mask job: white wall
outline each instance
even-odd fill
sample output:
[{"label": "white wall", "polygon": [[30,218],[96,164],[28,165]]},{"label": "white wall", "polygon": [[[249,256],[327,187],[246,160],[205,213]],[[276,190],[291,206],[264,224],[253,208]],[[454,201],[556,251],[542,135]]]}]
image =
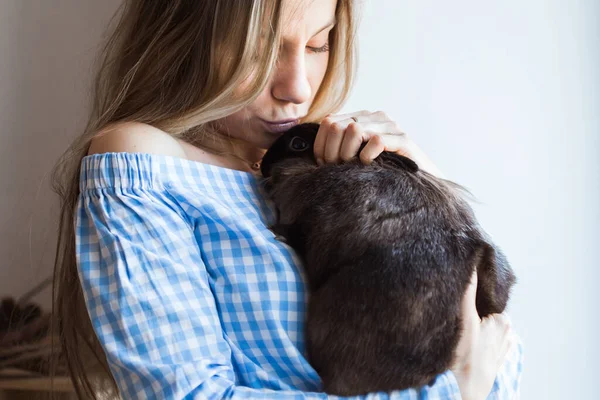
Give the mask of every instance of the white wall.
[{"label": "white wall", "polygon": [[[48,182],[49,171],[60,154],[84,126],[90,62],[94,56],[102,30],[119,2],[115,0],[90,1],[72,0],[0,0],[0,296],[17,296],[32,288],[34,284],[51,274],[54,250],[57,212],[55,197],[51,192]],[[38,300],[47,303],[50,297],[48,289]]]},{"label": "white wall", "polygon": [[[483,204],[476,208],[484,225],[506,252],[520,279],[510,307],[513,322],[525,343],[526,360],[522,399],[555,399],[598,398],[594,385],[600,357],[598,295],[594,290],[600,277],[595,259],[600,243],[600,98],[600,24],[600,3],[596,0],[414,1],[368,0],[361,32],[361,66],[357,88],[345,110],[382,109],[392,115],[450,178],[470,188]],[[0,295],[19,295],[50,273],[53,252],[55,203],[45,179],[50,167],[84,123],[90,63],[103,28],[119,1],[44,0],[0,0]]]},{"label": "white wall", "polygon": [[600,2],[596,0],[529,0],[479,1],[475,0],[433,1],[366,0],[361,35],[361,64],[357,87],[344,110],[381,109],[389,113],[451,179],[468,187],[482,203],[475,208],[482,223],[507,254],[519,278],[509,309],[513,322],[525,345],[525,368],[522,399],[598,399],[600,395],[595,387],[600,356],[599,266],[600,228],[600,23]]}]

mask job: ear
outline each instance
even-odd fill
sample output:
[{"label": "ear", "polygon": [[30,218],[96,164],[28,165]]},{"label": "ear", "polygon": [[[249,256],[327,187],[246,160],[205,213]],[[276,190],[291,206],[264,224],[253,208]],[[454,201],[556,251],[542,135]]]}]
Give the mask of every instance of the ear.
[{"label": "ear", "polygon": [[375,160],[379,159],[383,164],[394,166],[401,169],[406,170],[413,173],[418,171],[419,169],[418,165],[414,161],[407,157],[398,154],[393,152],[382,152]]},{"label": "ear", "polygon": [[511,288],[516,283],[516,278],[506,258],[499,248],[488,242],[481,240],[472,260],[477,268],[478,279],[478,283],[476,295],[476,307],[480,317],[484,317],[490,314],[503,312],[506,307],[509,297]]},{"label": "ear", "polygon": [[262,176],[266,178],[271,176],[272,170],[273,165],[279,161],[287,155],[286,136],[281,136],[274,142],[264,155],[261,164],[261,172]]}]

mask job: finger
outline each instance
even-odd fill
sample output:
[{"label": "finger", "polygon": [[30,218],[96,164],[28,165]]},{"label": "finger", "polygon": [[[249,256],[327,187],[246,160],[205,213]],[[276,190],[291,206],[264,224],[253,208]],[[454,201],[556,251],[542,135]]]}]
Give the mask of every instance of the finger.
[{"label": "finger", "polygon": [[514,335],[511,330],[509,334],[505,337],[502,350],[500,354],[501,354],[501,358],[505,359],[512,346],[514,345],[515,341]]},{"label": "finger", "polygon": [[[399,129],[396,123],[392,121],[378,122],[371,122],[357,123],[350,118],[337,121],[331,117],[326,117],[322,122],[316,137],[314,147],[314,153],[318,164],[321,165],[321,161],[332,163],[336,163],[342,160],[347,161],[356,155],[362,143],[369,140],[376,135],[386,135],[384,143],[393,151],[397,149],[403,148],[402,144],[406,142],[406,138],[400,139],[401,136],[406,136]],[[367,159],[371,160],[377,157],[384,150],[379,150],[371,154],[367,154]],[[347,135],[351,137],[346,141]],[[341,136],[337,135],[341,130]],[[342,148],[342,145],[345,141],[346,143]],[[349,126],[353,126],[351,130]]]},{"label": "finger", "polygon": [[362,119],[362,117],[365,117],[373,113],[371,112],[366,110],[362,110],[360,111],[352,112],[348,113],[333,115],[333,114],[327,117],[330,118],[334,121],[337,122],[348,119],[351,119],[351,117],[355,117],[358,119]]},{"label": "finger", "polygon": [[385,146],[385,151],[392,152],[411,158],[412,158],[412,147],[411,143],[408,139],[404,134],[385,134],[381,135]]},{"label": "finger", "polygon": [[505,313],[495,313],[497,314],[492,314],[487,317],[497,326],[500,331],[501,329],[502,335],[507,334],[511,327],[511,323],[509,318],[508,317]]},{"label": "finger", "polygon": [[406,134],[402,134],[398,135],[384,135],[385,151],[393,152],[411,159],[418,165],[419,169],[423,170],[439,178],[444,178],[443,174],[413,141],[408,138]]},{"label": "finger", "polygon": [[[417,145],[413,142],[404,134],[384,134],[379,136],[383,139],[384,149],[373,154],[365,154],[365,160],[373,160],[383,151],[392,152],[409,158],[415,162],[419,168],[421,170],[425,171],[434,176],[442,179],[445,177],[442,173],[420,149]],[[374,133],[365,130],[364,137],[368,140]]]},{"label": "finger", "polygon": [[340,150],[340,158],[344,161],[348,161],[357,155],[363,142],[369,139],[362,125],[355,122],[351,122],[348,126],[345,131],[343,139]]},{"label": "finger", "polygon": [[362,111],[349,113],[345,114],[333,115],[332,117],[336,121],[341,121],[345,119],[350,119],[353,117],[355,117],[359,123],[366,122],[382,122],[393,121],[385,112],[381,111],[372,112],[364,110]]},{"label": "finger", "polygon": [[506,312],[502,312],[501,314],[508,325],[511,326],[512,322],[509,316]]},{"label": "finger", "polygon": [[368,164],[384,151],[393,152],[404,156],[413,159],[412,153],[410,148],[410,144],[407,139],[397,135],[375,135],[368,131],[365,131],[364,135],[370,143],[376,136],[379,145],[371,145],[367,144],[361,152],[361,160]]},{"label": "finger", "polygon": [[[357,123],[351,120],[347,120],[350,121],[345,130],[343,142],[340,151],[340,158],[345,161],[349,160],[357,154],[361,144],[369,141],[378,135],[384,146],[367,145],[361,152],[361,154],[366,151],[362,156],[361,160],[368,165],[380,154],[384,151],[390,151],[401,154],[407,157],[411,158],[411,154],[408,148],[408,142],[404,134],[388,134],[396,128],[396,124],[392,121],[381,123],[377,122],[373,123]],[[334,123],[343,127],[344,121]]]},{"label": "finger", "polygon": [[360,116],[358,119],[359,122],[383,122],[392,121],[392,120],[385,112],[381,111],[377,111],[363,116]]},{"label": "finger", "polygon": [[324,161],[328,163],[336,163],[340,162],[340,150],[344,134],[344,129],[335,122],[331,124],[327,133],[327,137],[323,157]]},{"label": "finger", "polygon": [[368,124],[359,124],[363,134],[363,141],[369,140],[375,136],[380,136],[384,145],[384,151],[393,152],[406,156],[410,158],[413,152],[413,146],[410,140],[405,134],[393,134],[385,133],[390,131],[390,123],[372,123]]},{"label": "finger", "polygon": [[365,165],[371,164],[374,159],[385,150],[385,145],[382,136],[374,136],[369,139],[367,143],[359,155],[361,162]]},{"label": "finger", "polygon": [[504,338],[501,349],[500,350],[498,354],[498,364],[497,362],[498,369],[503,365],[506,359],[508,354],[512,348],[515,343],[515,339],[514,335],[511,330],[511,332],[508,336]]},{"label": "finger", "polygon": [[355,123],[359,124],[365,133],[368,133],[368,138],[376,134],[381,135],[396,135],[407,136],[400,128],[396,122],[387,120],[385,121],[379,121],[359,120],[358,122],[351,118],[344,119],[333,121],[337,124],[342,127],[345,131],[351,124]]},{"label": "finger", "polygon": [[478,282],[478,278],[476,270],[475,270],[472,275],[469,283],[464,294],[462,299],[461,308],[463,319],[466,323],[481,322],[481,319],[478,314],[476,306],[476,294]]},{"label": "finger", "polygon": [[313,147],[315,159],[319,165],[323,164],[324,155],[327,138],[331,125],[335,121],[330,117],[326,117],[328,118],[323,119],[319,127],[315,140]]}]

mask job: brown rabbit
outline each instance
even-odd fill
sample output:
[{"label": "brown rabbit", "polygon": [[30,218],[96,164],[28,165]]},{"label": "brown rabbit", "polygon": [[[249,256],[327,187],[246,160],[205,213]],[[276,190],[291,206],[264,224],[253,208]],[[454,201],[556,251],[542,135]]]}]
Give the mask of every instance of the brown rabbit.
[{"label": "brown rabbit", "polygon": [[317,166],[312,153],[318,124],[301,124],[284,133],[266,153],[261,166],[266,192],[278,210],[278,222],[273,231],[283,236],[288,244],[295,249],[303,261],[310,290],[306,330],[308,360],[321,377],[327,394],[354,395],[426,385],[450,367],[461,332],[460,303],[475,268],[478,274],[476,305],[480,316],[501,312],[505,309],[515,277],[503,254],[491,241],[478,224],[471,208],[461,196],[460,186],[433,176],[422,170],[410,159],[391,153],[382,153],[370,166],[363,166],[358,159],[346,163]]}]

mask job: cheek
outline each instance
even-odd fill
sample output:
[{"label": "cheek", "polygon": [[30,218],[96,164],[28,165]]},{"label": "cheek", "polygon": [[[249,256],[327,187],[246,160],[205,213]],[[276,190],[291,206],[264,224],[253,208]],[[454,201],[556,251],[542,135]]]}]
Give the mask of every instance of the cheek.
[{"label": "cheek", "polygon": [[242,81],[240,85],[233,90],[234,99],[235,98],[241,99],[245,97],[247,98],[247,96],[250,92],[252,85],[253,82],[256,78],[256,72],[252,72],[246,79]]},{"label": "cheek", "polygon": [[[223,119],[233,125],[234,124],[239,128],[242,124],[247,124],[247,122],[253,115],[257,115],[258,111],[266,108],[269,104],[269,89],[267,85],[261,92],[257,98],[251,103],[245,107],[241,110]],[[236,90],[237,91],[242,91],[246,88],[243,87]]]},{"label": "cheek", "polygon": [[[245,107],[246,113],[252,113],[252,111],[259,109],[265,105],[267,100],[269,96],[269,92],[270,82],[262,90],[256,99],[249,105]],[[248,93],[252,83],[255,78],[255,75],[252,75],[245,80],[244,80],[240,86],[234,90],[234,95],[244,93]]]},{"label": "cheek", "polygon": [[329,58],[326,54],[321,56],[315,57],[315,60],[310,60],[308,64],[307,73],[309,82],[318,86],[320,86],[327,71],[327,66],[329,62]]},{"label": "cheek", "polygon": [[254,134],[255,133],[259,133],[262,129],[256,122],[254,117],[262,115],[261,110],[269,109],[269,95],[268,88],[265,88],[255,100],[251,104],[236,112],[220,120],[220,125],[222,130],[231,136],[237,138],[242,139]]},{"label": "cheek", "polygon": [[307,64],[307,78],[313,90],[313,96],[319,88],[327,71],[329,55],[320,55],[311,60],[309,60]]},{"label": "cheek", "polygon": [[268,83],[262,90],[258,96],[247,108],[250,110],[255,112],[262,109],[265,109],[269,104],[271,96],[270,91],[270,83]]},{"label": "cheek", "polygon": [[219,120],[220,125],[220,129],[232,137],[241,138],[242,134],[248,130],[248,125],[253,113],[252,112],[252,104],[226,117]]}]

